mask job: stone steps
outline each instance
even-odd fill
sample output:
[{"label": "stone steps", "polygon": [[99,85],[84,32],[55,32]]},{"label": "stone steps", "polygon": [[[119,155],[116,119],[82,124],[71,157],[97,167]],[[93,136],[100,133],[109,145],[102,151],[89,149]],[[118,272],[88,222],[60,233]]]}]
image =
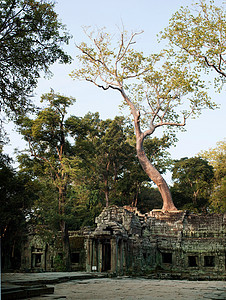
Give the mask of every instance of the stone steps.
[{"label": "stone steps", "polygon": [[53,294],[54,292],[54,287],[50,287],[45,285],[40,285],[24,286],[8,285],[3,287],[2,286],[1,296],[2,298],[0,299],[5,300],[11,300],[24,299],[42,295],[47,294]]}]

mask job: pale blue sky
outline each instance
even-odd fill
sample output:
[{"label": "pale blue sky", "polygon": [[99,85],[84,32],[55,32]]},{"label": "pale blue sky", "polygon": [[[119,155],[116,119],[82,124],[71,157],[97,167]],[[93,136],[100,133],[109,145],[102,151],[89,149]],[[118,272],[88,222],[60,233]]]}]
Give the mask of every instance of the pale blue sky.
[{"label": "pale blue sky", "polygon": [[[74,57],[77,53],[74,43],[79,43],[84,40],[84,34],[81,26],[88,26],[101,28],[103,27],[112,32],[117,32],[117,27],[123,25],[129,31],[135,31],[144,30],[144,34],[140,35],[137,41],[137,46],[146,53],[157,52],[160,46],[156,41],[156,35],[167,26],[169,20],[173,13],[177,11],[180,7],[189,5],[194,1],[190,0],[117,0],[113,1],[101,0],[88,0],[84,1],[70,0],[59,0],[55,7],[59,17],[73,36],[69,46],[64,48]],[[121,103],[121,96],[115,91],[109,91],[105,92],[88,83],[77,81],[73,81],[68,74],[76,67],[76,62],[68,66],[55,64],[51,69],[54,75],[50,80],[42,78],[39,81],[38,87],[35,92],[35,96],[34,100],[37,102],[41,94],[49,92],[52,87],[55,92],[59,92],[67,96],[72,96],[78,100],[71,110],[70,114],[82,116],[89,111],[94,112],[99,111],[101,118],[112,118],[119,113],[118,105]],[[172,158],[190,157],[196,155],[199,151],[214,147],[217,141],[223,140],[225,136],[226,120],[225,122],[226,103],[225,88],[221,94],[215,94],[211,88],[210,93],[217,103],[221,104],[221,109],[213,111],[204,111],[201,117],[196,120],[189,120],[186,127],[187,131],[183,133],[178,134],[179,141],[175,148],[171,149]],[[18,147],[23,149],[24,145],[21,138],[17,134],[12,132],[10,145],[4,148],[6,152],[12,153],[12,148]],[[220,6],[224,1],[218,0],[214,2]]]}]

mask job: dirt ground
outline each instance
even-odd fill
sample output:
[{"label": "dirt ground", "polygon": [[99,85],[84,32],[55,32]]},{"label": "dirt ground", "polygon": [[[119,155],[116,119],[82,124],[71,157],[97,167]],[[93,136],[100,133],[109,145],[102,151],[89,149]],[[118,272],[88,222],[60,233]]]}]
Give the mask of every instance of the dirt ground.
[{"label": "dirt ground", "polygon": [[39,297],[31,298],[33,300],[63,299],[78,300],[83,299],[92,300],[96,299],[101,300],[120,300],[124,299],[129,300],[187,300],[211,299],[226,300],[226,286],[224,281],[191,281],[169,280],[152,280],[137,278],[138,279],[122,278],[108,279],[110,278],[102,279],[74,280],[54,285],[55,291],[53,295],[48,295]]}]

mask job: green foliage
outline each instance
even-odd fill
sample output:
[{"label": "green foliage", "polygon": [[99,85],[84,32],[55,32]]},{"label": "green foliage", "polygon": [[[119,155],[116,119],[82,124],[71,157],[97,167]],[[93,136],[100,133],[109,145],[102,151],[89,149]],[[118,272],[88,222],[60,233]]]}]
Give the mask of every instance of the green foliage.
[{"label": "green foliage", "polygon": [[77,184],[73,184],[70,190],[69,194],[69,198],[67,208],[67,219],[68,225],[70,230],[78,230],[83,227],[88,226],[93,227],[95,223],[95,219],[101,212],[103,208],[103,197],[99,190],[88,189],[89,187],[89,181],[83,182],[82,181]]},{"label": "green foliage", "polygon": [[30,95],[36,86],[42,71],[43,73],[50,74],[49,68],[54,62],[67,63],[72,59],[66,54],[62,48],[62,43],[68,43],[70,37],[65,30],[65,26],[60,23],[57,15],[54,10],[54,5],[51,1],[45,0],[41,1],[35,0],[1,0],[0,3],[0,100],[1,110],[5,112],[8,116],[12,116],[16,117],[31,107]]},{"label": "green foliage", "polygon": [[214,170],[214,184],[213,189],[210,200],[210,209],[214,211],[215,212],[225,212],[226,210],[226,203],[225,199],[226,195],[226,142],[224,141],[220,141],[215,148],[210,148],[210,149],[206,151],[201,151],[200,156],[207,160]]},{"label": "green foliage", "polygon": [[188,209],[194,211],[205,211],[208,207],[208,203],[211,193],[214,174],[213,167],[209,165],[207,161],[199,157],[194,157],[192,158],[183,158],[175,162],[175,163],[172,169],[173,172],[172,177],[174,181],[174,185],[172,189],[172,194],[175,202],[179,208],[184,209]]},{"label": "green foliage", "polygon": [[54,269],[58,272],[63,272],[67,271],[65,267],[64,261],[63,260],[63,256],[59,255],[57,255],[54,259]]},{"label": "green foliage", "polygon": [[222,7],[217,7],[213,1],[200,0],[198,3],[194,3],[192,8],[187,7],[183,7],[173,15],[169,22],[169,26],[161,34],[162,38],[169,40],[172,52],[176,51],[176,55],[180,55],[182,60],[187,64],[190,62],[195,63],[197,72],[204,68],[207,71],[212,70],[216,71],[215,75],[217,85],[225,82],[226,73],[225,56],[226,47],[225,43],[226,37],[226,15],[222,0]]},{"label": "green foliage", "polygon": [[29,217],[31,213],[31,209],[33,202],[35,199],[35,193],[36,187],[28,174],[18,174],[11,166],[9,157],[0,153],[0,204],[1,208],[0,213],[0,231],[1,247],[2,265],[2,269],[19,268],[20,266],[20,252],[21,242],[24,238],[26,231],[26,221]]},{"label": "green foliage", "polygon": [[140,193],[138,197],[138,204],[137,206],[139,211],[143,213],[146,213],[152,210],[157,208],[161,209],[162,203],[161,195],[158,190],[158,189],[150,187],[151,186],[146,185],[141,187]]},{"label": "green foliage", "polygon": [[[89,201],[90,197],[98,197],[102,207],[107,201],[111,204],[115,204],[120,206],[125,205],[135,205],[137,201],[140,190],[143,183],[149,180],[148,176],[144,173],[138,161],[135,151],[135,137],[134,132],[130,124],[127,124],[123,117],[117,117],[113,120],[100,120],[98,113],[93,114],[89,113],[83,118],[78,118],[72,117],[68,119],[67,123],[76,139],[75,142],[75,152],[81,159],[80,169],[83,174],[76,187],[76,191],[83,181],[87,187],[83,189],[84,194],[81,196],[86,198],[85,202]],[[169,137],[165,136],[161,139],[155,138],[146,140],[144,145],[147,155],[150,156],[153,164],[158,167],[161,173],[165,172],[170,162],[169,154],[166,150],[171,144]]]}]

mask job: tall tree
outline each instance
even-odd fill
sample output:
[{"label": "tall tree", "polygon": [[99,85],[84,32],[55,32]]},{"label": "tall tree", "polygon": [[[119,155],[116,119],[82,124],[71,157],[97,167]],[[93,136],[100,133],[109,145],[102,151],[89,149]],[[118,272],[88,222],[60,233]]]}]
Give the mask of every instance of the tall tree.
[{"label": "tall tree", "polygon": [[222,2],[222,7],[217,7],[213,1],[198,0],[198,3],[194,3],[192,8],[187,7],[183,7],[175,13],[169,21],[169,25],[162,34],[162,38],[170,40],[170,48],[176,51],[181,50],[182,59],[187,63],[188,61],[196,63],[197,67],[196,70],[200,69],[211,70],[215,70],[216,83],[224,83],[226,78],[226,15],[224,7],[225,3]]},{"label": "tall tree", "polygon": [[76,152],[84,162],[81,167],[85,169],[85,177],[90,179],[90,183],[94,189],[100,189],[100,191],[104,193],[106,207],[109,206],[110,198],[109,194],[112,190],[120,176],[121,176],[127,165],[128,158],[131,154],[131,147],[127,140],[128,134],[128,127],[125,126],[123,117],[117,117],[113,120],[108,119],[106,120],[101,120],[98,113],[93,114],[89,113],[82,118],[77,119],[77,122],[73,122],[73,117],[69,120],[71,129],[77,137],[75,142],[76,148]]},{"label": "tall tree", "polygon": [[52,92],[42,96],[42,101],[47,101],[48,105],[47,107],[39,111],[37,117],[33,120],[23,116],[18,122],[20,126],[20,131],[29,145],[30,157],[21,157],[26,163],[30,163],[37,175],[45,175],[52,183],[56,188],[58,192],[58,202],[59,226],[61,231],[62,239],[63,252],[66,269],[70,270],[70,249],[68,231],[68,226],[66,220],[67,190],[70,183],[70,167],[76,168],[76,158],[71,158],[71,146],[68,140],[69,131],[65,125],[65,121],[67,109],[75,100]]},{"label": "tall tree", "polygon": [[[77,46],[80,52],[79,59],[82,65],[80,69],[74,70],[71,74],[72,78],[86,80],[94,84],[98,87],[104,90],[112,89],[118,91],[121,95],[125,104],[130,108],[134,123],[136,138],[136,148],[138,158],[142,167],[147,174],[155,183],[158,187],[163,199],[162,211],[171,211],[176,210],[167,183],[150,161],[146,155],[143,146],[144,139],[154,133],[157,128],[161,127],[180,128],[184,126],[188,117],[195,116],[201,112],[202,108],[214,108],[214,104],[210,100],[204,90],[204,86],[197,75],[192,72],[189,68],[184,68],[181,61],[175,59],[170,61],[164,58],[163,54],[159,55],[154,54],[147,57],[141,52],[135,50],[133,47],[137,33],[132,34],[129,38],[126,32],[122,32],[119,40],[113,45],[113,37],[102,30],[96,32],[85,32],[91,42],[91,46],[84,42]],[[125,84],[130,78],[132,85]]]},{"label": "tall tree", "polygon": [[53,2],[46,0],[39,1],[37,0],[1,0],[0,3],[0,113],[4,112],[6,115],[16,117],[21,113],[31,107],[31,94],[35,87],[42,72],[50,75],[49,67],[55,62],[66,63],[70,62],[71,58],[65,52],[62,47],[62,43],[68,43],[70,38],[69,34],[65,31],[65,27],[61,24],[55,11]]}]

